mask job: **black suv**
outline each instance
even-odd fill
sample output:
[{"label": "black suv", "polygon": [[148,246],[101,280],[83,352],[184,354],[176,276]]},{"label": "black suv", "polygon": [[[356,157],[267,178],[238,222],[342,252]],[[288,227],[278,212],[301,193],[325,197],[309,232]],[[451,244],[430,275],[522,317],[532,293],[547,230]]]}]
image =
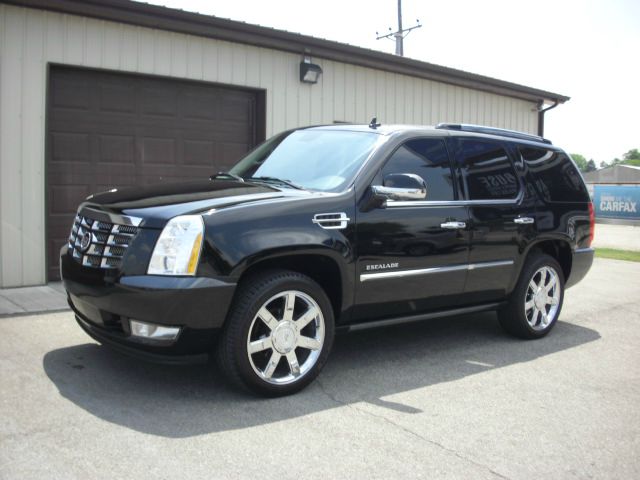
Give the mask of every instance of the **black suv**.
[{"label": "black suv", "polygon": [[174,363],[204,360],[215,351],[221,367],[233,383],[264,395],[284,395],[300,390],[318,375],[330,352],[335,332],[497,309],[500,323],[510,333],[528,339],[546,336],[559,317],[565,289],[583,279],[593,261],[594,212],[582,178],[570,156],[543,138],[511,131],[466,125],[442,124],[435,127],[380,126],[374,122],[370,125],[337,125],[303,128],[284,132],[263,143],[230,170],[203,181],[106,192],[88,197],[80,206],[67,245],[61,250],[61,273],[70,304],[82,329],[99,342],[151,360]]}]

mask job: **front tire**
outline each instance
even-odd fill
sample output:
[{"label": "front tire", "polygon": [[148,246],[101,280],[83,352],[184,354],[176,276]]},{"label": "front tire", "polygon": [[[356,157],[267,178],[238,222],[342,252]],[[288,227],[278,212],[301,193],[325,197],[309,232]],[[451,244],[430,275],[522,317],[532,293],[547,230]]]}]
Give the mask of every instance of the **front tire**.
[{"label": "front tire", "polygon": [[523,269],[519,280],[509,300],[507,307],[498,312],[498,319],[503,328],[509,333],[515,336],[526,339],[535,339],[540,338],[548,334],[554,326],[561,312],[564,296],[564,287],[565,281],[562,269],[558,262],[552,257],[546,254],[535,252],[528,259]]},{"label": "front tire", "polygon": [[297,272],[281,270],[272,270],[249,278],[240,285],[222,334],[218,350],[218,361],[222,370],[233,384],[255,393],[267,396],[277,396],[288,395],[301,390],[314,380],[326,362],[333,343],[334,333],[334,319],[331,304],[324,290],[310,278]]}]

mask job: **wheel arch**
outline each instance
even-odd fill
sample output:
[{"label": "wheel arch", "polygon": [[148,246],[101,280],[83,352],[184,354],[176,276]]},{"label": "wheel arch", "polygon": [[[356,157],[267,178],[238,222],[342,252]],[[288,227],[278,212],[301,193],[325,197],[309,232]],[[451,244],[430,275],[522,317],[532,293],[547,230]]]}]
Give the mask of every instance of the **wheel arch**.
[{"label": "wheel arch", "polygon": [[562,268],[565,284],[568,280],[571,273],[573,256],[570,243],[565,239],[542,239],[530,245],[526,253],[520,271],[526,263],[528,258],[535,252],[542,252],[556,259]]},{"label": "wheel arch", "polygon": [[267,270],[279,269],[297,272],[309,277],[319,284],[329,298],[333,309],[334,317],[337,323],[351,302],[351,296],[344,266],[328,252],[306,252],[294,253],[275,252],[247,264],[239,274],[238,285],[252,276]]}]

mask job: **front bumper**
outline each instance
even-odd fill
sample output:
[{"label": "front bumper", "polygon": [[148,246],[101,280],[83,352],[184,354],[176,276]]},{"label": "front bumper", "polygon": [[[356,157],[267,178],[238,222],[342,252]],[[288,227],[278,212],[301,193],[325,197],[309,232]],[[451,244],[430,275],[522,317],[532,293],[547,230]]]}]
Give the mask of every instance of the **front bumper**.
[{"label": "front bumper", "polygon": [[[190,362],[211,351],[216,336],[223,324],[235,290],[235,284],[217,279],[205,277],[170,277],[146,275],[117,277],[98,269],[84,267],[70,257],[65,246],[61,251],[61,276],[68,295],[68,301],[81,327],[92,337],[102,343],[110,345],[128,353],[136,353],[146,359],[168,363]],[[181,327],[177,340],[170,342],[156,342],[130,336],[129,319],[167,326]]]}]

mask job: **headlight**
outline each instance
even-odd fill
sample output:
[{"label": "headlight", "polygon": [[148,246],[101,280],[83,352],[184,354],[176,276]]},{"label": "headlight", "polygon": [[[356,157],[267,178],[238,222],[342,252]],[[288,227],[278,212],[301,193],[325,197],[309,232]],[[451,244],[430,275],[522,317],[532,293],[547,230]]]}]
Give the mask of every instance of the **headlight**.
[{"label": "headlight", "polygon": [[155,246],[148,268],[148,274],[167,275],[195,275],[201,251],[204,227],[202,217],[198,215],[187,215],[176,217],[170,220],[163,230]]}]

